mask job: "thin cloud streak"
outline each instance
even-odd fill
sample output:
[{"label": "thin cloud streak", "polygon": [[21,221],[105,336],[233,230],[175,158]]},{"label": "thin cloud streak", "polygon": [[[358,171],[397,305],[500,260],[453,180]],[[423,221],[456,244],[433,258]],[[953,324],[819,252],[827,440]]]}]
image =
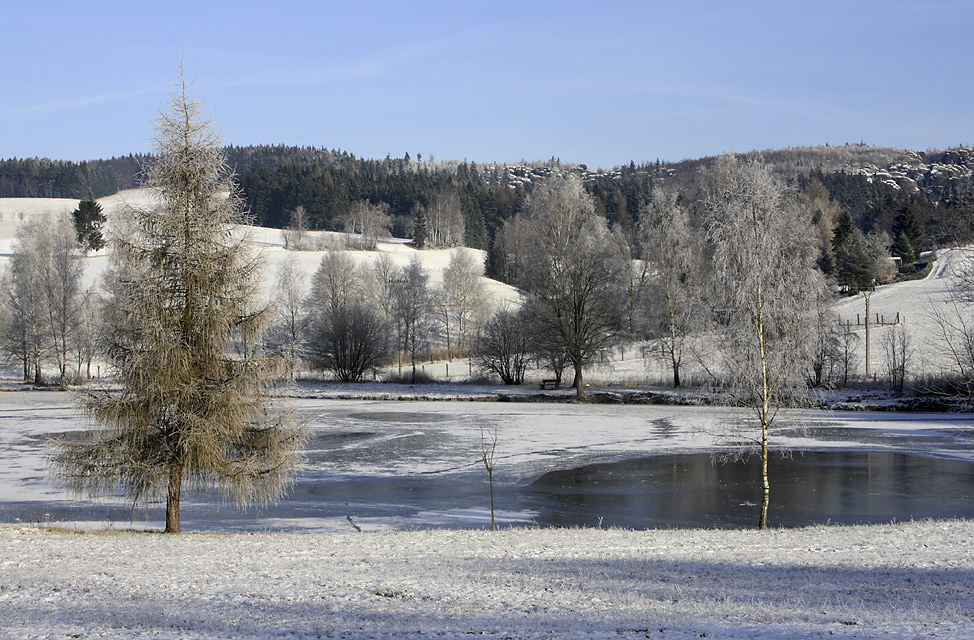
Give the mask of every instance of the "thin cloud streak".
[{"label": "thin cloud streak", "polygon": [[160,94],[160,88],[154,88],[99,94],[37,104],[0,109],[0,118],[11,119],[32,115],[57,113],[106,104],[149,95],[156,95]]}]

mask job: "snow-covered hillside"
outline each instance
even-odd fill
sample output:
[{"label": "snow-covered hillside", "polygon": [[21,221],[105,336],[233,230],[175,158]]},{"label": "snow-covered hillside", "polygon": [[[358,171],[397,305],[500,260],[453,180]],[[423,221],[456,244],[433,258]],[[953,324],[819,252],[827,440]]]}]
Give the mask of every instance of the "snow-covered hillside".
[{"label": "snow-covered hillside", "polygon": [[[31,217],[47,216],[54,220],[60,213],[69,213],[78,206],[78,201],[65,199],[25,198],[0,198],[0,267],[9,257],[18,228],[23,221]],[[246,231],[251,241],[258,247],[263,258],[265,271],[265,293],[269,296],[273,294],[278,266],[290,255],[296,258],[306,276],[306,285],[319,265],[325,250],[311,251],[285,251],[283,233],[279,230],[247,226]],[[437,287],[442,279],[442,272],[449,263],[452,249],[417,250],[408,245],[406,240],[391,238],[380,241],[376,251],[351,251],[350,255],[360,264],[365,264],[375,259],[379,253],[388,255],[395,266],[405,266],[416,256],[430,275],[430,284]],[[152,203],[150,193],[143,189],[134,189],[116,194],[99,200],[108,219],[108,226],[127,207],[149,207]],[[488,278],[483,278],[490,304],[498,306],[517,300],[519,295],[513,287]],[[86,258],[86,284],[94,287],[107,264],[107,248]],[[309,232],[310,242],[326,246],[341,247],[345,245],[345,234],[329,232]],[[482,262],[486,257],[484,252],[465,248],[460,250],[470,252]]]},{"label": "snow-covered hillside", "polygon": [[[880,287],[871,295],[870,312],[874,325],[871,332],[872,374],[882,374],[882,337],[894,330],[896,317],[911,339],[910,373],[915,376],[940,374],[947,367],[932,315],[934,310],[947,310],[953,275],[958,267],[970,258],[969,252],[961,249],[945,249],[940,252],[933,269],[925,279]],[[607,363],[595,367],[588,377],[591,382],[608,384],[661,383],[668,379],[666,363],[644,354],[638,347],[614,353]],[[291,255],[299,262],[308,285],[325,251],[288,251],[284,249],[284,237],[280,230],[250,227],[246,229],[252,242],[259,248],[265,264],[265,295],[273,296],[278,267]],[[72,211],[78,204],[76,200],[50,199],[0,198],[0,269],[8,259],[18,226],[28,217],[51,215]],[[416,256],[429,272],[431,285],[436,286],[441,282],[443,270],[449,262],[451,249],[417,251],[404,240],[391,238],[380,242],[377,251],[351,251],[350,255],[361,265],[375,259],[380,253],[389,256],[395,265],[403,266]],[[136,189],[119,193],[99,200],[110,222],[127,206],[145,207],[151,203],[147,190]],[[850,322],[860,337],[864,337],[865,302],[862,296],[838,299],[833,306],[843,323]],[[499,307],[516,302],[521,295],[512,286],[484,277],[489,304]],[[86,284],[94,287],[107,264],[107,249],[86,257]],[[439,379],[457,379],[469,373],[469,367],[459,362],[451,370],[446,363],[425,364],[426,371]],[[311,240],[323,246],[345,246],[345,234],[328,232],[310,232]],[[860,376],[864,373],[864,349],[860,348],[856,370]],[[684,364],[684,378],[691,381],[694,376],[694,365],[688,362]],[[460,249],[475,254],[482,262],[485,253],[469,249]],[[884,324],[876,324],[877,316]]]}]

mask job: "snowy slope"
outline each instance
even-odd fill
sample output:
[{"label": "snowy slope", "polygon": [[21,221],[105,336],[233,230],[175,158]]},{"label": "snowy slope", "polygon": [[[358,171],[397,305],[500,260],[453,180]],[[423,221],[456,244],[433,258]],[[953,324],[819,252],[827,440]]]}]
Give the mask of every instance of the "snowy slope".
[{"label": "snowy slope", "polygon": [[[951,311],[951,294],[958,269],[965,268],[971,257],[971,248],[942,249],[928,275],[922,279],[877,287],[870,297],[871,341],[871,373],[884,376],[882,339],[897,327],[894,323],[897,318],[909,337],[913,351],[910,366],[912,375],[939,374],[951,365],[943,361],[941,344],[933,314],[936,310]],[[833,306],[842,323],[850,322],[861,338],[865,336],[865,300],[863,295],[839,299]],[[859,361],[859,372],[864,372],[864,352],[860,348]]]},{"label": "snowy slope", "polygon": [[[74,211],[79,201],[66,199],[24,198],[0,198],[0,268],[9,256],[19,224],[29,217],[47,216],[53,219],[59,214]],[[296,257],[306,276],[306,283],[310,283],[311,276],[317,269],[325,251],[285,251],[282,231],[257,227],[248,227],[245,232],[263,256],[265,271],[265,292],[269,297],[273,292],[278,267],[289,255]],[[365,264],[375,259],[379,253],[388,255],[396,266],[405,266],[416,256],[429,272],[431,285],[436,286],[442,281],[442,271],[449,264],[451,249],[418,251],[407,245],[405,240],[389,238],[380,242],[377,251],[353,251],[349,253],[358,263]],[[150,193],[143,189],[133,189],[99,199],[111,227],[111,221],[126,207],[149,207],[152,203]],[[517,300],[519,295],[513,287],[484,277],[489,302],[498,306]],[[86,284],[94,287],[107,264],[107,249],[86,258]],[[345,234],[329,232],[309,232],[310,238],[326,246],[344,246]],[[471,252],[482,261],[486,258],[486,253],[465,248],[461,251]]]}]

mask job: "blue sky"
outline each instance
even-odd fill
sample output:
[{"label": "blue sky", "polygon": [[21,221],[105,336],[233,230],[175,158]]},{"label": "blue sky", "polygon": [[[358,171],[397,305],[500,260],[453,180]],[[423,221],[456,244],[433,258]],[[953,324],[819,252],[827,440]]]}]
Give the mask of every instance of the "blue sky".
[{"label": "blue sky", "polygon": [[182,59],[228,144],[283,144],[338,148],[369,158],[412,156],[510,162],[551,158],[608,168],[622,163],[693,158],[723,152],[845,142],[924,149],[974,143],[974,4],[970,0],[801,2],[782,1],[587,2],[501,1],[217,2],[49,2],[4,2],[0,49],[5,65],[0,114],[0,158],[41,156],[77,161],[151,150],[154,121]]}]

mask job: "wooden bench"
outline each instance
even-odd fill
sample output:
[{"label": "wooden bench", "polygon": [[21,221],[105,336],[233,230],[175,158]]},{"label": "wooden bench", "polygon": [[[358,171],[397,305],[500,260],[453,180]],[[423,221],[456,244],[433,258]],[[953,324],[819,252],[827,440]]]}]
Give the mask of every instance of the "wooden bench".
[{"label": "wooden bench", "polygon": [[547,379],[540,382],[539,388],[543,390],[552,389],[558,389],[560,386],[556,379]]}]

